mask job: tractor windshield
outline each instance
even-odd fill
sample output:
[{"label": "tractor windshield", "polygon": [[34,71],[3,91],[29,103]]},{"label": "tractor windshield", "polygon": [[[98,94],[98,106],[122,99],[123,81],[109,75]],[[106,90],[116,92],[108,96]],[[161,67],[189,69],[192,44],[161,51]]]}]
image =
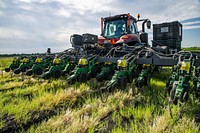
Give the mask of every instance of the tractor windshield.
[{"label": "tractor windshield", "polygon": [[104,26],[104,31],[103,36],[109,39],[114,38],[120,38],[123,34],[127,32],[126,29],[127,25],[126,20],[122,19],[118,19],[120,20],[105,21]]}]

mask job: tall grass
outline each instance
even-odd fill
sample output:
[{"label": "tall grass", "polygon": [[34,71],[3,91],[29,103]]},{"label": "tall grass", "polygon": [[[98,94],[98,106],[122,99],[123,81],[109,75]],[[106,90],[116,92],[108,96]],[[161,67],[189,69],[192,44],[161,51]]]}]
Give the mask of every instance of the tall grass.
[{"label": "tall grass", "polygon": [[[9,120],[17,124],[20,132],[91,132],[89,133],[97,132],[112,132],[116,133],[121,132],[131,132],[158,133],[162,132],[173,133],[198,133],[200,125],[198,121],[195,120],[200,110],[200,101],[191,97],[189,102],[183,107],[183,116],[177,122],[177,120],[181,106],[172,106],[173,119],[170,117],[167,97],[164,97],[163,93],[166,82],[171,73],[170,68],[164,68],[161,72],[153,74],[149,86],[144,87],[144,92],[140,92],[136,95],[132,95],[131,91],[124,91],[116,90],[108,95],[108,98],[106,102],[102,102],[100,93],[91,93],[100,87],[102,85],[97,83],[94,79],[85,83],[76,83],[75,85],[71,86],[65,83],[65,78],[55,80],[53,79],[39,83],[37,79],[31,78],[31,80],[22,81],[19,76],[15,76],[11,79],[8,73],[1,77],[0,78],[0,103],[0,129],[7,126],[8,122],[2,117],[6,116],[14,118],[14,120]],[[6,67],[12,59],[5,59],[6,61],[1,62],[2,69]],[[126,89],[135,89],[133,85],[129,85]],[[34,122],[41,117],[43,118],[38,122]],[[28,127],[24,129],[23,125]],[[106,98],[105,94],[102,98]],[[32,123],[29,125],[26,123]]]},{"label": "tall grass", "polygon": [[8,68],[11,63],[13,59],[13,57],[0,57],[0,70],[4,70],[7,66]]}]

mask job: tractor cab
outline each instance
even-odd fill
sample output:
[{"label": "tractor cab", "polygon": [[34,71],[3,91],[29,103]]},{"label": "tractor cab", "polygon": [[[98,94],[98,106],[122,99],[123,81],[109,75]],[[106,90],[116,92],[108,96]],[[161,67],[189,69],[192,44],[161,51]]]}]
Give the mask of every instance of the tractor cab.
[{"label": "tractor cab", "polygon": [[[147,23],[147,27],[150,28],[151,23],[150,20],[147,19],[139,20],[139,16],[137,20],[128,13],[129,14],[124,14],[113,16],[108,17],[104,18],[101,18],[101,35],[98,39],[98,43],[101,44],[105,44],[107,43],[115,45],[119,45],[125,43],[130,46],[133,46],[139,43],[148,43],[148,36],[146,32],[146,34],[142,33],[145,32],[144,29],[144,23],[148,22]],[[143,29],[141,34],[140,35],[138,29],[137,24],[137,22],[142,21],[143,21],[142,28]]]}]

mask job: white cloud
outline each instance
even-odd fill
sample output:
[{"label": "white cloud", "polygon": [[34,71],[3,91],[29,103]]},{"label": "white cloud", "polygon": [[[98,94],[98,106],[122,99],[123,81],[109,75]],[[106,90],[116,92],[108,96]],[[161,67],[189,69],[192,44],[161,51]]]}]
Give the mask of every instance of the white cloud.
[{"label": "white cloud", "polygon": [[24,39],[24,38],[26,35],[26,33],[22,31],[10,28],[2,27],[0,29],[0,38],[3,39],[14,39],[12,38]]},{"label": "white cloud", "polygon": [[60,15],[66,17],[70,17],[71,16],[70,12],[66,9],[64,8],[59,9],[56,13],[58,15]]},{"label": "white cloud", "polygon": [[189,22],[183,23],[185,26],[190,25],[199,24],[200,26],[200,21],[192,21],[194,22]]},{"label": "white cloud", "polygon": [[4,15],[3,12],[0,11],[0,16],[3,16]]},{"label": "white cloud", "polygon": [[200,29],[200,25],[193,26],[185,25],[187,26],[183,26],[184,31],[185,30],[192,29]]},{"label": "white cloud", "polygon": [[108,11],[112,9],[112,6],[110,6],[114,0],[99,1],[95,0],[56,0],[59,1],[61,3],[65,4],[64,5],[73,7],[73,10],[74,8],[77,12],[78,13],[83,14],[87,12],[88,11],[90,11],[90,13],[102,12],[103,11]]},{"label": "white cloud", "polygon": [[28,15],[24,14],[16,14],[18,15],[14,15],[13,18],[14,19],[17,21],[22,22],[36,23],[37,21],[35,17],[33,16],[31,16],[27,14]]},{"label": "white cloud", "polygon": [[29,3],[33,1],[34,0],[17,0],[21,2],[25,2]]},{"label": "white cloud", "polygon": [[26,5],[21,5],[18,7],[24,10],[30,11],[34,9],[30,6]]},{"label": "white cloud", "polygon": [[[1,40],[0,44],[1,50],[9,45],[16,48],[16,50],[20,51],[21,47],[29,45],[29,49],[35,50],[34,47],[38,47],[43,50],[48,47],[52,47],[57,51],[61,51],[66,48],[71,46],[69,39],[72,34],[77,34],[90,33],[98,35],[100,34],[100,18],[109,16],[109,14],[114,15],[122,13],[131,13],[135,18],[139,12],[142,18],[149,18],[153,23],[157,23],[186,20],[192,18],[200,17],[200,0],[169,0],[165,1],[157,0],[133,0],[135,1],[127,0],[108,0],[104,1],[94,0],[22,0],[8,1],[4,1],[0,1],[0,36]],[[199,29],[199,21],[193,22],[183,23],[185,29]],[[151,30],[147,30],[147,32],[151,32],[148,37],[152,39],[152,28]]]},{"label": "white cloud", "polygon": [[0,1],[0,8],[6,8],[6,4],[4,2]]}]

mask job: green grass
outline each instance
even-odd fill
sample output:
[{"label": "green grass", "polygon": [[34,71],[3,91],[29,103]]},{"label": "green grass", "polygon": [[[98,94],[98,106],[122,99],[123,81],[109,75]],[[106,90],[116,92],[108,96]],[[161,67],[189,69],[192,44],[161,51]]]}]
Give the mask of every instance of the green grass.
[{"label": "green grass", "polygon": [[0,57],[0,70],[2,70],[6,68],[7,66],[8,68],[11,63],[13,59],[13,57]]},{"label": "green grass", "polygon": [[190,47],[186,48],[182,48],[182,50],[193,51],[200,51],[200,47]]},{"label": "green grass", "polygon": [[[84,84],[76,83],[75,85],[71,86],[65,83],[66,78],[55,80],[43,81],[39,82],[36,78],[27,79],[23,82],[20,76],[15,75],[11,78],[8,72],[0,76],[0,130],[10,126],[18,132],[91,132],[89,133],[98,132],[107,132],[120,133],[129,132],[160,133],[164,132],[169,133],[197,133],[200,128],[200,123],[195,120],[200,110],[200,101],[192,98],[190,94],[190,99],[187,104],[184,105],[182,118],[177,121],[179,113],[181,107],[173,105],[172,108],[173,118],[170,117],[167,99],[163,94],[163,89],[164,91],[166,81],[171,73],[169,68],[165,68],[159,73],[154,73],[151,78],[150,85],[145,87],[143,92],[141,92],[137,95],[133,95],[131,90],[136,88],[133,85],[129,84],[126,90],[116,90],[113,92],[108,94],[108,98],[106,102],[102,102],[100,93],[92,92],[99,87],[96,81],[92,80]],[[2,70],[10,64],[12,58],[0,58]],[[102,98],[106,99],[106,94],[104,94]]]}]

